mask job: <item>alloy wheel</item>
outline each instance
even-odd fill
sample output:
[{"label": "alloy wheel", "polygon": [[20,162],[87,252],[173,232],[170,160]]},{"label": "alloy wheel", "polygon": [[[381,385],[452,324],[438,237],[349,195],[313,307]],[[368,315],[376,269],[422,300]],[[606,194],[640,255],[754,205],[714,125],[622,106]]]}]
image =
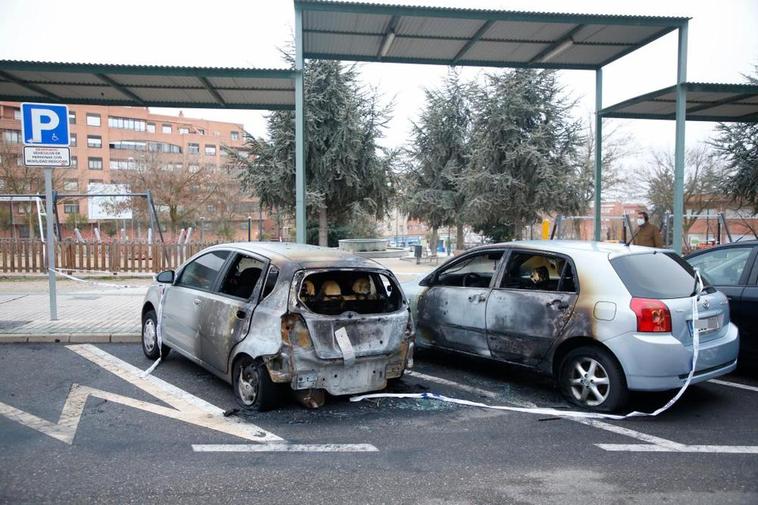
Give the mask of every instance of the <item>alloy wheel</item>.
[{"label": "alloy wheel", "polygon": [[575,399],[585,405],[592,407],[600,405],[608,398],[610,391],[610,382],[608,374],[606,370],[601,363],[593,358],[584,356],[586,357],[580,357],[575,360],[571,369],[569,380],[570,391]]}]

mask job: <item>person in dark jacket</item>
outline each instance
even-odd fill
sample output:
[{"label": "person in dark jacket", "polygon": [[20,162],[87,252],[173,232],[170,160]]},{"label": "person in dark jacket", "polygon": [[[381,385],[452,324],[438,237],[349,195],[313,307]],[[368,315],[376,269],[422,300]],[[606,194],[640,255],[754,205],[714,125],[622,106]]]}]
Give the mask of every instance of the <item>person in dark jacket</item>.
[{"label": "person in dark jacket", "polygon": [[637,223],[639,227],[633,238],[633,244],[638,245],[658,248],[663,247],[662,237],[658,229],[649,222],[649,217],[647,213],[641,210],[638,214]]}]

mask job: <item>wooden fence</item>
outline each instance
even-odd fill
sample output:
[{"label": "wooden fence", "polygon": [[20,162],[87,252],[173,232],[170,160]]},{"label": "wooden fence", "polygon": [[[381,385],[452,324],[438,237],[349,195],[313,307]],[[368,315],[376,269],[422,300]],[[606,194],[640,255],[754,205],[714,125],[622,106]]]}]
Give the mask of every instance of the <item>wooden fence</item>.
[{"label": "wooden fence", "polygon": [[[149,244],[143,241],[77,242],[66,240],[56,244],[56,268],[65,271],[99,271],[113,273],[142,272],[154,273],[169,269],[174,269],[190,257],[213,243],[191,243],[186,245],[157,243]],[[47,257],[45,244],[39,240],[21,239],[1,239],[0,244],[0,273],[45,273],[47,269]]]}]

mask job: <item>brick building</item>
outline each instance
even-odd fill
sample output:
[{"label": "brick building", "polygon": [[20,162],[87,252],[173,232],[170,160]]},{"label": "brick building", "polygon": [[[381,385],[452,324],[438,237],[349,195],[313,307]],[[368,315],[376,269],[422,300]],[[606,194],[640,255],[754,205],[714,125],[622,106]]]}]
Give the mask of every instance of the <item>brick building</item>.
[{"label": "brick building", "polygon": [[[69,121],[71,141],[71,167],[56,169],[55,186],[60,193],[86,193],[91,183],[123,183],[125,171],[138,170],[143,166],[146,156],[160,157],[163,170],[222,170],[228,157],[222,146],[244,149],[244,130],[241,124],[186,117],[180,112],[179,116],[153,114],[145,107],[69,105]],[[238,193],[224,196],[239,199],[232,213],[222,214],[211,201],[195,213],[194,224],[202,221],[209,238],[213,238],[214,224],[223,220],[235,239],[247,239],[248,216],[252,217],[252,237],[257,240],[259,217],[263,219],[264,233],[271,237],[282,231],[265,211],[261,213],[256,199]],[[0,102],[0,132],[6,153],[15,146],[19,152],[16,164],[21,165],[20,151],[23,140],[21,136],[20,103]],[[60,223],[66,223],[69,216],[88,216],[87,198],[60,201],[57,209]],[[32,205],[16,203],[13,214],[17,236],[29,236],[29,212],[37,213]],[[0,193],[10,193],[0,174]],[[43,187],[29,187],[26,192],[43,192]],[[86,235],[87,222],[79,226]],[[157,199],[156,204],[161,208],[162,202]],[[167,226],[164,218],[161,225]]]}]

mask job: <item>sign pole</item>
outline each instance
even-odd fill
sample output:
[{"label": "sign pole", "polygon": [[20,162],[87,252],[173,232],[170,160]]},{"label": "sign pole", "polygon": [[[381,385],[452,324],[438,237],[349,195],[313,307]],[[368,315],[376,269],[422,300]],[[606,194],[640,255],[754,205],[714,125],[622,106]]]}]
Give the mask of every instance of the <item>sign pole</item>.
[{"label": "sign pole", "polygon": [[52,175],[54,168],[45,166],[44,170],[46,201],[46,243],[48,262],[49,295],[50,321],[58,320],[57,311],[56,286],[56,278],[54,270],[55,266],[55,237],[52,217],[54,212],[53,191]]}]

